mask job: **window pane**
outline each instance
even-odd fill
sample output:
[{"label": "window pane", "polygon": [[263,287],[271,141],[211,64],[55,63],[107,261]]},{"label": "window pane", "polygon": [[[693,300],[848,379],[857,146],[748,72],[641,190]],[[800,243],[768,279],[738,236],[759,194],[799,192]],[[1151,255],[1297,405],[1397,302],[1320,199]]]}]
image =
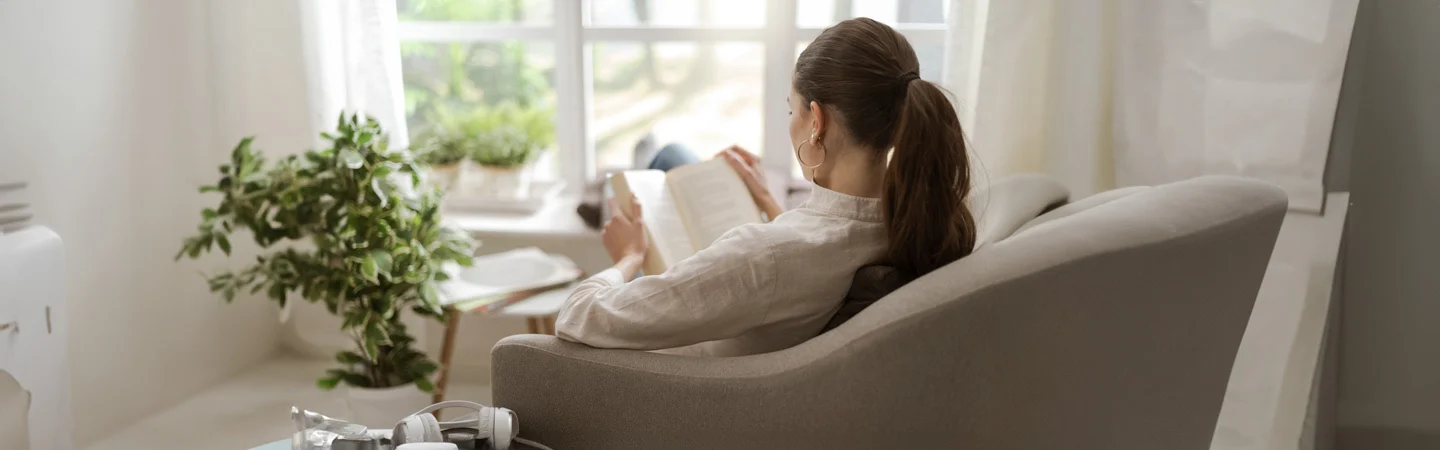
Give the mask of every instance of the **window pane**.
[{"label": "window pane", "polygon": [[590,25],[612,27],[647,26],[680,27],[710,26],[719,27],[760,27],[764,25],[766,7],[763,0],[590,0]]},{"label": "window pane", "polygon": [[670,42],[650,43],[628,42],[598,42],[593,45],[594,121],[596,160],[598,168],[632,167],[636,143],[648,133],[654,132],[657,147],[672,143],[683,144],[703,159],[725,147],[735,143],[760,153],[762,138],[761,105],[764,49],[759,43],[727,43],[709,44]]},{"label": "window pane", "polygon": [[857,17],[868,17],[880,22],[892,25],[904,23],[944,23],[949,10],[950,0],[799,0],[797,7],[797,25],[806,28],[821,28],[828,27],[844,20]]},{"label": "window pane", "polygon": [[[489,128],[509,127],[543,148],[553,148],[555,95],[553,90],[554,44],[515,42],[441,43],[402,42],[401,47],[402,65],[408,126],[415,146],[424,145],[430,134],[439,128],[439,115],[469,117],[477,121],[490,121]],[[551,176],[554,169],[541,169],[547,171],[543,176]]]},{"label": "window pane", "polygon": [[547,25],[553,22],[553,0],[397,0],[399,19],[403,21],[458,21],[537,25]]}]

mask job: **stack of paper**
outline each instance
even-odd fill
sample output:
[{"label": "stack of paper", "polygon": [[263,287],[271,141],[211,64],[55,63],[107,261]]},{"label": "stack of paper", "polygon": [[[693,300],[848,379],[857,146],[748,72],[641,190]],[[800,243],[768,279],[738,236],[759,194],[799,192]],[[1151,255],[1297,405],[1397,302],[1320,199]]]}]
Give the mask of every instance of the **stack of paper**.
[{"label": "stack of paper", "polygon": [[548,254],[536,248],[524,248],[500,253],[476,257],[472,266],[462,268],[458,266],[446,267],[452,279],[442,284],[442,304],[464,311],[479,309],[497,309],[540,292],[568,285],[584,275],[571,260],[562,256]]}]

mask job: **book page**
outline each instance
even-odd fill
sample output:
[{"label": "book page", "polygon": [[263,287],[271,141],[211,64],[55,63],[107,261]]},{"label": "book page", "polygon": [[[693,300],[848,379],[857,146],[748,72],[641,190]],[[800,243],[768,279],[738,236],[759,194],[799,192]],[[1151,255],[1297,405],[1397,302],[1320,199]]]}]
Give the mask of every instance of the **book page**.
[{"label": "book page", "polygon": [[667,174],[670,188],[676,198],[693,246],[697,251],[707,247],[729,230],[744,224],[762,222],[764,218],[744,182],[724,160],[718,158],[673,169]]},{"label": "book page", "polygon": [[644,266],[646,274],[654,275],[660,273],[669,266],[695,253],[675,198],[667,186],[665,173],[657,170],[629,171],[613,176],[611,180],[616,198],[627,212],[631,209],[628,198],[632,193],[641,204],[650,247]]}]

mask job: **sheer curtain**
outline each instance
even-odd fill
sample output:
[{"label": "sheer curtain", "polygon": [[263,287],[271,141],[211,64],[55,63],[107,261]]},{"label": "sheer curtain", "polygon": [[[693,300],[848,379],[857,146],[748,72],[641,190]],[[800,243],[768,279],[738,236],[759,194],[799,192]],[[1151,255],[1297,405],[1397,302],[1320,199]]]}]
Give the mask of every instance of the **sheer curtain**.
[{"label": "sheer curtain", "polygon": [[409,145],[406,123],[398,40],[396,33],[398,22],[395,0],[301,0],[300,10],[312,119],[317,133],[332,129],[341,110],[374,116],[390,134],[392,146],[404,147]]},{"label": "sheer curtain", "polygon": [[1077,196],[1121,185],[1157,184],[1208,174],[1227,174],[1254,177],[1279,185],[1290,194],[1292,209],[1319,210],[1323,197],[1323,174],[1336,104],[1358,0],[1030,0],[1026,1],[954,0],[951,5],[945,83],[956,92],[976,156],[979,181],[1018,172],[1046,172],[1068,185]]},{"label": "sheer curtain", "polygon": [[[398,24],[395,0],[301,0],[295,7],[296,21],[276,20],[271,25],[298,25],[305,78],[305,105],[309,120],[309,135],[315,145],[320,145],[319,133],[332,130],[341,111],[358,113],[376,118],[389,133],[391,148],[402,148],[410,145],[406,124],[398,40],[395,32]],[[282,312],[282,320],[289,321],[289,344],[301,352],[321,356],[354,345],[350,337],[339,331],[341,319],[327,312],[321,304],[291,301],[289,310]],[[427,322],[410,313],[404,322],[413,329],[424,330]],[[426,332],[416,332],[417,344],[424,348]]]}]

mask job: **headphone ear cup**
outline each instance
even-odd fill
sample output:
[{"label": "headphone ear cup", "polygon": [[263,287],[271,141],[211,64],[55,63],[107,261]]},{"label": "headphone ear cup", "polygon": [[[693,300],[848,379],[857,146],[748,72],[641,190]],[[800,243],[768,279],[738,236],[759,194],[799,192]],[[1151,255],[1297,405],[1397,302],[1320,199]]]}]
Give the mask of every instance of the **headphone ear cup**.
[{"label": "headphone ear cup", "polygon": [[396,446],[409,443],[440,442],[444,440],[438,421],[431,413],[421,413],[407,417],[396,426],[392,433],[392,441]]},{"label": "headphone ear cup", "polygon": [[491,408],[491,447],[498,450],[507,450],[511,447],[513,439],[518,433],[518,421],[513,411],[505,408]]},{"label": "headphone ear cup", "polygon": [[444,437],[440,427],[439,422],[433,414],[419,414],[421,426],[423,429],[423,438],[420,442],[444,442]]}]

